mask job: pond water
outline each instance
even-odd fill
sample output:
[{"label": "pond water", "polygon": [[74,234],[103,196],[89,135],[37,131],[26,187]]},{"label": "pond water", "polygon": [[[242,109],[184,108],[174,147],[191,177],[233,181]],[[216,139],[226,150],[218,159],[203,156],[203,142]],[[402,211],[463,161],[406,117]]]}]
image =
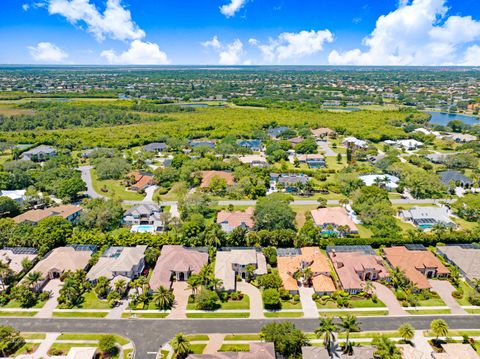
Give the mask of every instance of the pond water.
[{"label": "pond water", "polygon": [[478,117],[459,114],[455,114],[436,112],[428,112],[431,116],[431,118],[430,123],[434,124],[443,125],[447,125],[450,121],[455,120],[459,120],[469,125],[480,124]]}]

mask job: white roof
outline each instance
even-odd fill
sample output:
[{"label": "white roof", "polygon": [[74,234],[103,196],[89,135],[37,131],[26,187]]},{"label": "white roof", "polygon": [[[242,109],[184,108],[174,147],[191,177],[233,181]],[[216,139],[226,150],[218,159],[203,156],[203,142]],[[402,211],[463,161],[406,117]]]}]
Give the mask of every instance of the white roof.
[{"label": "white roof", "polygon": [[13,200],[17,200],[22,199],[25,197],[26,190],[1,190],[0,192],[0,196],[4,197],[8,197]]},{"label": "white roof", "polygon": [[351,136],[346,138],[343,141],[343,143],[352,143],[359,147],[365,147],[368,145],[367,141],[361,140],[356,138],[356,137]]}]

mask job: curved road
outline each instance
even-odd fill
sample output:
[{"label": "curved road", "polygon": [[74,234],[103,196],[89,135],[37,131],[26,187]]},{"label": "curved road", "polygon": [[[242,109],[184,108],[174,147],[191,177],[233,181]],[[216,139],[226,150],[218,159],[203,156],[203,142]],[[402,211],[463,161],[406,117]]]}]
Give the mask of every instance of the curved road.
[{"label": "curved road", "polygon": [[[116,333],[129,338],[134,342],[136,349],[136,358],[143,359],[154,358],[160,347],[172,338],[176,333],[181,332],[188,334],[203,333],[252,333],[259,332],[262,326],[275,320],[269,319],[190,319],[184,320],[126,319],[110,320],[106,319],[54,318],[50,319],[30,318],[1,318],[0,323],[6,325],[11,325],[21,331],[36,332],[104,333]],[[431,321],[440,318],[446,320],[451,329],[480,329],[480,315],[467,315],[423,316],[412,316],[360,317],[361,329],[371,331],[396,330],[403,322],[409,322],[417,329],[421,330],[428,329]],[[318,319],[293,319],[287,319],[304,331],[313,332],[318,325]]]}]

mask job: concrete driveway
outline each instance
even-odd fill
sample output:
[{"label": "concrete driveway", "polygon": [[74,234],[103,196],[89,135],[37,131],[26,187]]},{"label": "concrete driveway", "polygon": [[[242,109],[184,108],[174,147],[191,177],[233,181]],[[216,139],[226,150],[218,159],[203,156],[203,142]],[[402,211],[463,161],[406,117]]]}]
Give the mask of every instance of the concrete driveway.
[{"label": "concrete driveway", "polygon": [[237,283],[237,290],[249,296],[250,304],[250,319],[257,319],[264,318],[263,307],[263,302],[260,290],[251,284],[243,281]]},{"label": "concrete driveway", "polygon": [[153,201],[153,196],[155,192],[155,190],[159,187],[155,185],[151,185],[153,186],[150,186],[145,189],[145,193],[146,195],[144,199],[143,198],[143,202],[148,203],[154,202]]},{"label": "concrete driveway", "polygon": [[445,280],[432,280],[432,279],[428,281],[432,287],[432,290],[438,293],[441,298],[451,310],[451,314],[467,314],[465,311],[452,296],[451,293],[456,290],[449,281]]},{"label": "concrete driveway", "polygon": [[175,302],[174,306],[171,311],[171,312],[168,316],[169,319],[186,319],[186,310],[188,302],[189,295],[193,293],[188,287],[187,282],[173,282],[172,289],[173,287],[173,291],[175,298]]},{"label": "concrete driveway", "polygon": [[329,147],[328,142],[324,141],[317,141],[317,144],[321,149],[326,157],[336,157],[337,155],[337,153],[335,152]]},{"label": "concrete driveway", "polygon": [[386,286],[380,283],[376,282],[371,282],[375,289],[375,293],[380,300],[386,305],[388,309],[389,315],[407,315],[407,314],[396,298],[393,292]]},{"label": "concrete driveway", "polygon": [[317,318],[319,317],[319,313],[315,302],[313,301],[312,296],[314,293],[314,289],[310,287],[300,287],[299,290],[299,294],[305,318]]},{"label": "concrete driveway", "polygon": [[35,316],[35,317],[40,318],[51,318],[54,310],[58,304],[57,300],[59,296],[59,292],[63,285],[60,279],[53,279],[48,282],[44,288],[44,291],[51,291],[51,296],[45,304]]}]

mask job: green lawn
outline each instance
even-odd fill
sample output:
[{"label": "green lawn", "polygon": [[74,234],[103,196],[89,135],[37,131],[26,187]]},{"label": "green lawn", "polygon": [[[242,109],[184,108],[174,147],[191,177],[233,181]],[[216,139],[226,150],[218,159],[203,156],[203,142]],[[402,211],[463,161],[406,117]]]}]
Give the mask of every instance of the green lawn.
[{"label": "green lawn", "polygon": [[373,234],[371,230],[365,226],[364,225],[356,224],[356,226],[358,230],[360,238],[371,238]]},{"label": "green lawn", "polygon": [[299,301],[295,303],[291,302],[292,301],[287,301],[281,300],[281,307],[283,310],[290,309],[302,309],[302,306],[300,301]]},{"label": "green lawn", "polygon": [[240,341],[245,340],[260,340],[260,335],[258,334],[233,334],[231,335],[227,335],[224,337],[224,341],[231,341],[236,340]]},{"label": "green lawn", "polygon": [[424,300],[420,300],[417,306],[419,307],[438,306],[446,306],[445,302],[440,298],[430,298],[432,299]]},{"label": "green lawn", "polygon": [[84,301],[79,307],[79,308],[84,309],[111,309],[106,300],[100,300],[96,295],[93,290],[84,294]]},{"label": "green lawn", "polygon": [[90,318],[88,317],[99,318],[103,318],[109,313],[105,312],[87,312],[81,311],[83,312],[53,312],[52,316],[55,317],[68,317],[66,318],[73,317],[71,318],[79,317]]},{"label": "green lawn", "polygon": [[299,317],[303,317],[303,312],[285,312],[279,311],[277,312],[264,312],[265,317],[268,318],[288,318]]},{"label": "green lawn", "polygon": [[326,304],[321,304],[320,301],[317,301],[316,304],[318,309],[333,309],[338,308],[338,307],[335,301],[330,300],[325,303]]},{"label": "green lawn", "polygon": [[[21,304],[17,301],[15,300],[11,300],[4,306],[0,307],[0,309],[3,308],[22,308]],[[34,306],[29,308],[41,309],[39,308],[41,308],[45,305],[46,301],[40,301]]]},{"label": "green lawn", "polygon": [[[461,337],[465,335],[468,336],[480,336],[480,330],[449,330],[448,333],[448,335],[452,337],[457,336]],[[424,334],[424,336],[429,337],[435,337],[437,336],[429,331],[425,331]]]},{"label": "green lawn", "polygon": [[207,344],[191,344],[191,348],[190,349],[191,353],[196,354],[202,354],[204,349],[205,349],[206,345]]},{"label": "green lawn", "polygon": [[[65,341],[72,340],[99,340],[101,335],[110,335],[106,333],[104,334],[82,333],[64,333],[59,336],[56,340],[60,341],[61,340]],[[130,341],[127,339],[123,337],[118,335],[114,335],[116,342],[123,346],[124,345],[129,343]]]},{"label": "green lawn", "polygon": [[124,312],[126,313],[122,313],[122,318],[163,318],[167,317],[169,313],[160,313],[162,312],[154,313],[138,313],[138,312],[130,314],[129,312]]},{"label": "green lawn", "polygon": [[250,306],[250,304],[249,297],[245,294],[241,301],[236,301],[230,300],[227,302],[222,302],[221,305],[221,309],[230,310],[237,309],[242,309],[249,310]]},{"label": "green lawn", "polygon": [[321,315],[332,316],[342,316],[348,314],[350,314],[356,316],[381,316],[386,315],[388,314],[388,310],[382,310],[362,311],[349,311],[335,310],[331,310],[333,311],[326,312],[322,312]]},{"label": "green lawn", "polygon": [[40,344],[34,343],[26,343],[16,351],[14,355],[15,357],[20,355],[23,354],[29,354],[34,352],[38,349],[39,345]]},{"label": "green lawn", "polygon": [[37,313],[38,312],[26,311],[0,311],[0,317],[4,316],[5,317],[15,316],[22,317],[32,317],[36,315]]},{"label": "green lawn", "polygon": [[69,350],[73,347],[90,347],[95,346],[94,344],[90,343],[54,343],[50,348],[48,352],[49,354],[55,351],[60,351],[65,355],[67,354]]},{"label": "green lawn", "polygon": [[450,309],[434,309],[428,310],[430,309],[426,309],[424,310],[405,310],[410,314],[420,315],[423,314],[451,314],[451,313]]},{"label": "green lawn", "polygon": [[350,300],[350,303],[353,308],[370,308],[372,307],[377,308],[386,307],[384,303],[380,300],[378,299],[376,303],[371,299],[357,299],[355,300]]},{"label": "green lawn", "polygon": [[[95,168],[91,170],[92,183],[95,191],[100,194],[107,197],[113,198],[117,198],[121,200],[142,200],[145,196],[138,193],[126,190],[125,186],[122,184],[120,180],[99,180],[96,175]],[[105,186],[108,190],[106,193],[100,190]]]},{"label": "green lawn", "polygon": [[465,309],[466,312],[470,314],[480,314],[480,309]]},{"label": "green lawn", "polygon": [[24,339],[29,340],[40,339],[44,339],[46,338],[46,334],[44,333],[23,333],[22,331],[21,335]]},{"label": "green lawn", "polygon": [[209,340],[209,336],[204,334],[196,334],[192,335],[187,335],[188,340],[191,341],[207,341]]},{"label": "green lawn", "polygon": [[465,306],[471,305],[468,299],[469,295],[475,293],[475,291],[468,283],[464,281],[460,281],[460,286],[463,291],[464,295],[463,296],[461,299],[456,299],[456,300],[460,305]]},{"label": "green lawn", "polygon": [[209,312],[207,313],[188,313],[186,314],[187,318],[248,318],[250,314],[249,312],[239,313],[235,312],[231,313],[219,312]]},{"label": "green lawn", "polygon": [[224,344],[220,347],[219,352],[248,352],[250,349],[250,345],[248,344]]}]

